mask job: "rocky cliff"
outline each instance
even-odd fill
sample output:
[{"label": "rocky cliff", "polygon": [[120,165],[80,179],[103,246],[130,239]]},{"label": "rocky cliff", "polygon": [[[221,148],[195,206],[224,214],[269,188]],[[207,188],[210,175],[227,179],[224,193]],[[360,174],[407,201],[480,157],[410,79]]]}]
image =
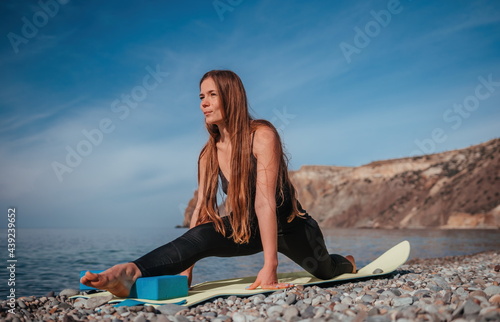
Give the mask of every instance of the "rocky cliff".
[{"label": "rocky cliff", "polygon": [[[297,171],[291,172],[291,179],[296,187],[301,204],[323,227],[388,228],[500,228],[500,139],[496,139],[464,149],[417,157],[378,161],[357,167],[315,166],[303,166]],[[184,225],[188,224],[195,202],[194,197],[186,210]]]}]

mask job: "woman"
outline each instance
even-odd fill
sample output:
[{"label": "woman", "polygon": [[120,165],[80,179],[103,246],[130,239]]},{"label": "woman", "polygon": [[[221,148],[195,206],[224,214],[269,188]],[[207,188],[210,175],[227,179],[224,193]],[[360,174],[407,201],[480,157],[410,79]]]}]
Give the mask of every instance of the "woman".
[{"label": "woman", "polygon": [[[140,277],[181,274],[187,275],[190,284],[194,262],[208,256],[228,257],[254,254],[263,251],[264,264],[250,288],[277,289],[291,286],[284,283],[279,283],[277,277],[278,251],[284,254],[315,276],[322,279],[328,279],[341,274],[357,272],[353,256],[329,255],[318,225],[301,207],[296,198],[295,190],[289,179],[286,161],[278,133],[272,124],[263,120],[253,120],[249,114],[246,93],[240,78],[234,72],[223,70],[214,70],[205,74],[200,81],[200,107],[205,117],[206,127],[210,136],[199,157],[198,166],[198,198],[189,229],[184,235],[132,262],[117,265],[99,274],[89,272],[80,280],[84,284],[109,291],[117,296],[126,297],[136,279]],[[217,196],[219,183],[227,196],[225,206],[228,216],[219,217]]]}]

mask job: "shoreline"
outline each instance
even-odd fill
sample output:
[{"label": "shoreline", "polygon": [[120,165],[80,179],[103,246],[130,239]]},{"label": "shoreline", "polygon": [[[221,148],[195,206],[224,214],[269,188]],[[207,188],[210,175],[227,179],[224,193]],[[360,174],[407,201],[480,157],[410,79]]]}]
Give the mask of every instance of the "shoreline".
[{"label": "shoreline", "polygon": [[51,294],[40,297],[31,296],[17,298],[15,302],[15,314],[9,313],[11,301],[3,300],[0,305],[0,319],[7,321],[90,321],[95,320],[143,322],[150,321],[257,321],[358,321],[413,321],[418,320],[427,321],[440,320],[453,321],[480,320],[500,321],[500,251],[489,251],[469,255],[411,259],[394,273],[386,277],[355,282],[348,282],[329,287],[307,286],[297,286],[266,295],[260,294],[245,298],[233,296],[226,298],[220,298],[189,308],[176,305],[120,307],[114,307],[110,304],[91,303],[82,299],[67,299],[74,294],[75,290],[62,290],[59,295]]}]

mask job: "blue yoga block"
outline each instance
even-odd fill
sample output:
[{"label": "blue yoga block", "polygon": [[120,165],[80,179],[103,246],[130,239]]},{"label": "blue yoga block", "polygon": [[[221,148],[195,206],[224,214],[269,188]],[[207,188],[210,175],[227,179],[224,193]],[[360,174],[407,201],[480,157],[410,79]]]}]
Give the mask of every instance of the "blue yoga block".
[{"label": "blue yoga block", "polygon": [[[188,295],[188,285],[187,276],[179,275],[163,275],[165,276],[146,277],[138,278],[132,287],[129,297],[134,298],[154,300],[164,300],[186,296]],[[80,283],[80,290],[94,290],[96,289],[85,285]],[[84,271],[80,273],[81,278],[86,272]],[[99,273],[103,271],[90,271],[94,273]]]},{"label": "blue yoga block", "polygon": [[188,295],[188,285],[187,276],[177,275],[166,275],[162,276],[148,277],[142,278],[138,278],[132,288],[129,297],[142,299],[157,300],[163,300],[181,297]]}]

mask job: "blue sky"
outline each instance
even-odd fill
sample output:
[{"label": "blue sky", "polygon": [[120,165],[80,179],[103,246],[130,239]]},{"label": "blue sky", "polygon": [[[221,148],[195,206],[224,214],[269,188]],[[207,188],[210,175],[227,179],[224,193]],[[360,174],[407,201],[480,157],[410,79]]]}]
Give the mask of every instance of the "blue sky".
[{"label": "blue sky", "polygon": [[245,1],[235,0],[205,1],[99,1],[42,0],[36,1],[1,1],[0,9],[0,209],[17,206],[19,227],[90,227],[94,226],[143,227],[172,226],[181,223],[184,209],[196,188],[196,168],[197,156],[207,137],[199,107],[198,80],[210,69],[231,69],[238,73],[246,86],[254,117],[270,119],[280,130],[290,159],[291,170],[307,164],[357,166],[373,161],[462,148],[500,137],[500,2],[496,1]]}]

